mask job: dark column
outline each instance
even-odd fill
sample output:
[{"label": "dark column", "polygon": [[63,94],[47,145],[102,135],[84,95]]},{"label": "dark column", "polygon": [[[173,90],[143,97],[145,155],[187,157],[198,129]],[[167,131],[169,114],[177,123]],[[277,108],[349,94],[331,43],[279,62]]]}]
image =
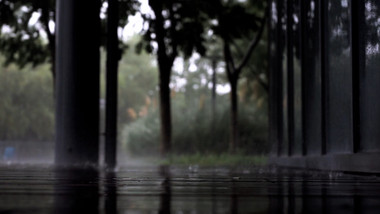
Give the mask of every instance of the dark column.
[{"label": "dark column", "polygon": [[375,51],[380,44],[380,36],[378,33],[379,26],[377,21],[380,16],[380,1],[372,0],[361,1],[355,0],[353,6],[357,18],[353,17],[353,23],[360,32],[357,32],[355,44],[356,44],[356,55],[353,55],[353,62],[356,61],[356,72],[359,76],[358,91],[359,89],[358,99],[360,103],[359,113],[360,127],[360,145],[357,139],[356,142],[356,151],[365,152],[380,152],[380,134],[379,130],[380,126],[380,74],[379,70],[380,66],[380,55],[379,51]]},{"label": "dark column", "polygon": [[97,165],[98,161],[99,115],[99,37],[100,23],[99,18],[100,0],[57,0],[57,55],[56,114],[56,164],[61,165]]},{"label": "dark column", "polygon": [[328,74],[328,66],[329,60],[327,52],[328,48],[328,35],[327,31],[328,23],[328,15],[327,10],[328,0],[319,0],[319,22],[320,20],[319,27],[319,33],[321,45],[320,55],[321,71],[321,102],[322,100],[321,109],[321,154],[326,154],[327,130],[327,119],[328,101],[327,97],[328,97],[327,83],[326,85]]},{"label": "dark column", "polygon": [[289,145],[289,154],[293,156],[294,155],[302,155],[303,151],[303,134],[302,111],[303,113],[302,104],[303,102],[302,97],[303,91],[302,87],[303,83],[303,72],[301,69],[301,25],[302,21],[301,14],[301,0],[288,0],[288,26],[287,30],[288,40],[288,54],[287,58],[289,62],[288,65],[288,71],[289,79],[288,77],[289,99]]},{"label": "dark column", "polygon": [[287,112],[288,118],[287,116],[288,134],[287,155],[292,155],[292,151],[294,147],[294,62],[293,57],[294,51],[293,47],[295,40],[293,33],[293,19],[294,9],[293,4],[294,0],[287,0],[286,13],[286,26],[287,48],[286,56],[287,64]]},{"label": "dark column", "polygon": [[319,5],[321,0],[309,0],[305,1],[301,1],[302,6],[301,11],[302,17],[301,21],[302,29],[302,52],[304,53],[301,58],[303,75],[302,79],[303,83],[303,110],[304,144],[304,152],[308,155],[318,155],[322,154],[322,87],[321,64],[321,49],[320,12]]},{"label": "dark column", "polygon": [[351,15],[351,1],[342,1],[328,0],[325,9],[327,13],[327,24],[326,53],[328,58],[326,63],[327,67],[325,71],[325,86],[326,94],[325,98],[326,106],[326,151],[328,154],[347,153],[353,152],[353,123],[354,119],[353,114],[353,73],[351,63],[352,59],[351,55],[352,51],[351,40],[352,40],[350,19]]},{"label": "dark column", "polygon": [[278,59],[280,58],[279,53],[279,27],[277,8],[277,0],[270,0],[268,5],[272,5],[269,8],[271,16],[268,22],[268,52],[269,54],[268,59],[271,63],[268,64],[269,68],[269,97],[268,95],[269,103],[269,141],[272,147],[271,150],[272,155],[276,156],[279,154],[280,134],[281,126],[282,124],[280,114],[280,109],[281,103],[280,97],[281,90],[280,83],[280,69]]},{"label": "dark column", "polygon": [[107,40],[107,50],[106,89],[106,131],[105,154],[105,162],[108,167],[115,167],[116,163],[116,155],[117,133],[117,81],[118,61],[120,58],[120,52],[118,46],[118,38],[117,34],[118,20],[118,6],[117,0],[108,0]]},{"label": "dark column", "polygon": [[[360,133],[362,132],[360,124],[360,82],[361,78],[360,73],[363,73],[365,64],[365,44],[363,36],[363,32],[365,31],[365,21],[365,2],[358,0],[351,0],[351,36],[352,34],[351,42],[352,50],[351,54],[352,58],[352,78],[353,114],[353,152],[358,152],[360,147]],[[368,110],[369,113],[374,111]],[[374,100],[379,100],[375,98]],[[362,95],[365,96],[365,94]]]},{"label": "dark column", "polygon": [[[215,119],[216,107],[216,75],[217,61],[216,59],[212,59],[211,61],[212,65],[212,110],[213,120]],[[214,125],[214,120],[213,123]]]},{"label": "dark column", "polygon": [[281,53],[279,60],[279,65],[280,69],[279,70],[281,74],[281,107],[280,106],[281,114],[280,112],[282,125],[281,130],[281,142],[279,148],[279,154],[285,156],[289,156],[289,113],[289,106],[288,75],[288,53],[287,49],[289,48],[289,44],[287,42],[287,18],[288,20],[287,13],[287,1],[278,1],[278,5],[279,21],[280,24],[279,29],[279,49]]}]

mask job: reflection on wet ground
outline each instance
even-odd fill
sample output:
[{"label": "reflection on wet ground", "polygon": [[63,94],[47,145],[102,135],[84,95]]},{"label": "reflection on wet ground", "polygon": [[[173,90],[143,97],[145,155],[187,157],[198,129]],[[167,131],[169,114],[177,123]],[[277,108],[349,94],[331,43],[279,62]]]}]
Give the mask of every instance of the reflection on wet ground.
[{"label": "reflection on wet ground", "polygon": [[272,168],[229,168],[225,167],[207,168],[194,166],[188,167],[133,167],[123,168],[115,172],[110,172],[90,170],[54,170],[49,168],[19,167],[0,167],[0,213],[134,213],[138,214],[153,213],[187,213],[191,214],[204,213],[379,213],[380,207],[380,178],[375,176],[361,176],[330,172],[312,172],[288,170]]}]

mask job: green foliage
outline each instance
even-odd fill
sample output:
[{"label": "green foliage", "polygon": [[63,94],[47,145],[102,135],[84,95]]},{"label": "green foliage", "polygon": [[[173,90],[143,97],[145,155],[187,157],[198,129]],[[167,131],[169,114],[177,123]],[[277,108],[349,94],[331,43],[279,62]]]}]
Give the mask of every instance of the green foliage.
[{"label": "green foliage", "polygon": [[246,4],[236,2],[232,1],[228,1],[227,3],[221,5],[216,17],[218,21],[213,27],[214,32],[218,35],[225,40],[231,41],[235,39],[240,39],[249,36],[252,31],[254,32],[258,30],[260,25],[259,23],[260,19],[255,12],[249,11]]},{"label": "green foliage", "polygon": [[[55,40],[55,32],[48,28],[51,23],[55,24],[56,10],[56,0],[0,0],[0,51],[5,57],[5,64],[15,63],[21,67],[25,67],[29,62],[35,66],[48,62],[54,64]],[[129,15],[134,15],[139,9],[140,3],[136,0],[118,0],[119,18],[119,26],[123,28],[127,24]],[[106,42],[106,23],[107,21],[105,16],[101,16],[101,45],[105,46]],[[29,24],[33,16],[38,17],[35,24]],[[120,48],[126,49],[124,45],[120,43]],[[101,0],[102,5],[107,0]]]},{"label": "green foliage", "polygon": [[[172,88],[172,118],[173,122],[172,151],[177,154],[185,154],[198,153],[205,154],[214,153],[219,154],[228,151],[229,133],[229,119],[230,121],[228,96],[217,96],[216,103],[216,111],[214,119],[210,107],[212,102],[210,97],[211,93],[210,85],[211,77],[210,71],[211,67],[210,59],[198,58],[189,63],[188,61],[184,60],[184,67],[182,72],[174,72],[172,76],[172,83],[174,83],[179,79],[185,80],[187,82],[180,87],[174,84]],[[239,85],[240,105],[240,144],[244,153],[262,154],[268,152],[267,133],[267,108],[266,101],[267,93],[259,84],[256,80],[256,76],[250,76],[247,68],[247,75],[244,75],[244,80]],[[131,154],[141,155],[148,154],[158,154],[159,148],[160,132],[160,124],[158,114],[158,109],[152,108],[146,117],[142,117],[126,125],[123,130],[123,135],[121,140]],[[220,76],[221,63],[219,66],[218,83],[227,81]],[[262,65],[252,66],[257,71],[262,72]],[[196,71],[190,71],[190,64],[196,65]]]},{"label": "green foliage", "polygon": [[[32,68],[28,66],[21,70],[16,66],[12,64],[4,68],[0,68],[0,96],[1,100],[0,117],[0,140],[34,140],[51,141],[54,137],[54,113],[53,102],[52,79],[47,66]],[[36,69],[40,70],[37,73]]]},{"label": "green foliage", "polygon": [[133,48],[139,38],[136,37],[129,41],[131,49],[125,53],[119,64],[119,71],[118,78],[119,84],[118,95],[119,99],[118,108],[118,120],[120,125],[131,121],[134,119],[132,115],[130,115],[131,111],[135,112],[138,118],[140,112],[143,116],[149,106],[153,105],[157,97],[158,90],[157,86],[158,82],[158,75],[157,68],[154,64],[153,56],[152,56],[143,51],[140,55],[135,54]]},{"label": "green foliage", "polygon": [[[1,103],[0,114],[0,140],[53,140],[54,136],[54,108],[53,83],[51,74],[49,72],[49,64],[45,64],[35,67],[28,65],[22,69],[13,63],[6,67],[0,67],[0,99]],[[153,57],[145,53],[137,55],[131,50],[124,54],[124,56],[120,62],[119,77],[119,87],[118,120],[120,127],[136,118],[131,117],[128,110],[135,112],[137,117],[147,114],[146,109],[154,105],[157,95],[157,71],[153,61]],[[104,98],[105,83],[102,80],[102,97]],[[0,56],[0,65],[5,61],[4,57]],[[136,37],[129,42],[132,44],[138,39]],[[104,76],[104,69],[102,73]]]},{"label": "green foliage", "polygon": [[[144,154],[158,154],[159,150],[160,130],[160,123],[157,110],[152,110],[147,116],[139,118],[139,119],[132,123],[125,125],[122,136],[123,146],[125,146],[127,150],[131,152],[131,154],[137,155]],[[127,144],[125,141],[127,138]]]},{"label": "green foliage", "polygon": [[[192,108],[187,107],[179,98],[173,99],[173,138],[172,151],[176,154],[192,154],[196,153],[207,154],[218,154],[228,152],[229,132],[229,117],[228,106],[225,99],[223,103],[219,100],[214,120],[210,111],[206,109]],[[152,111],[145,117],[140,118],[134,122],[126,125],[123,131],[123,142],[131,154],[136,155],[158,155],[159,135],[159,121],[157,111]],[[263,109],[255,109],[253,105],[246,105],[241,108],[241,115],[240,120],[241,128],[240,132],[241,152],[252,154],[264,154],[268,152],[266,115]]]},{"label": "green foliage", "polygon": [[191,56],[193,52],[197,52],[203,55],[206,50],[204,44],[206,35],[205,34],[205,28],[207,24],[209,8],[211,8],[217,4],[218,0],[198,0],[192,1],[174,0],[150,0],[149,4],[155,14],[155,17],[145,13],[144,18],[150,27],[143,31],[143,40],[138,45],[138,50],[144,49],[149,52],[153,52],[155,50],[151,41],[157,41],[159,48],[165,49],[163,53],[172,58],[177,57],[178,53],[182,52],[185,58],[186,58]]},{"label": "green foliage", "polygon": [[[26,66],[29,62],[35,66],[51,60],[51,51],[46,40],[55,39],[49,35],[51,34],[48,26],[50,20],[54,20],[55,8],[55,1],[51,0],[2,0],[0,3],[0,51],[5,57],[5,63],[8,64],[13,62],[22,67]],[[29,22],[36,12],[40,13],[40,21],[38,24],[30,25]],[[48,38],[42,39],[40,31],[44,31]],[[54,41],[49,41],[53,43],[54,45]]]}]

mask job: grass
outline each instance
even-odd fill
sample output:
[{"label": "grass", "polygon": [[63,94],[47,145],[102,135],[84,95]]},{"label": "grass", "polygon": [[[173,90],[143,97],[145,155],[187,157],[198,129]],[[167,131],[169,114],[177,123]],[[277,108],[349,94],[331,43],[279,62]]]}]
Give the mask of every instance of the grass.
[{"label": "grass", "polygon": [[165,159],[161,160],[161,164],[168,165],[190,165],[211,166],[258,166],[265,165],[267,161],[266,156],[253,155],[231,154],[226,153],[222,154],[205,154],[195,153],[197,154],[176,155],[172,155]]}]

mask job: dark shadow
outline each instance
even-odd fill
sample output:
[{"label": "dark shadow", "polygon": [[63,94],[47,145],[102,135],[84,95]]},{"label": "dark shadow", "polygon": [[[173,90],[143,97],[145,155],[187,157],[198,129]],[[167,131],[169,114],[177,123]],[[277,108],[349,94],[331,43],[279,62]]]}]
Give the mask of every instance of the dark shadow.
[{"label": "dark shadow", "polygon": [[238,199],[239,201],[238,196],[237,189],[235,181],[232,181],[232,192],[230,198],[231,202],[230,200],[230,213],[233,214],[237,214],[238,212]]},{"label": "dark shadow", "polygon": [[212,214],[216,214],[217,212],[217,200],[216,196],[217,198],[216,185],[217,185],[216,182],[215,178],[216,178],[215,172],[214,171],[211,180],[212,178],[211,198],[212,202],[212,204],[211,212]]},{"label": "dark shadow", "polygon": [[116,214],[117,212],[117,189],[116,176],[115,172],[111,171],[106,173],[105,188],[105,213],[108,214]]},{"label": "dark shadow", "polygon": [[60,213],[64,214],[69,213],[92,213],[94,214],[99,213],[99,175],[97,170],[93,169],[56,169],[54,173],[55,182],[54,187],[54,213]]},{"label": "dark shadow", "polygon": [[323,211],[325,210],[323,205],[322,190],[322,185],[319,181],[318,183],[310,179],[308,179],[308,177],[304,175],[302,182],[302,193],[303,197],[302,206],[302,212],[311,214],[324,213]]},{"label": "dark shadow", "polygon": [[332,174],[310,174],[306,173],[302,175],[278,175],[272,186],[268,186],[268,196],[270,200],[268,209],[268,213],[301,213],[320,214],[329,213],[333,214],[338,213],[348,213],[357,214],[378,213],[380,206],[380,201],[377,195],[378,189],[374,186],[367,184],[372,184],[371,181],[367,183],[361,178],[339,177]]},{"label": "dark shadow", "polygon": [[281,181],[281,177],[279,176],[272,178],[274,179],[273,184],[269,186],[268,192],[269,196],[269,202],[268,213],[270,214],[274,213],[272,214],[279,213],[277,214],[284,213],[284,198],[282,194],[283,194],[284,188],[283,190],[283,185]]},{"label": "dark shadow", "polygon": [[163,180],[161,185],[162,187],[162,191],[160,195],[160,201],[159,214],[170,214],[171,212],[171,185],[170,170],[170,166],[164,165],[165,166],[160,166],[159,170],[160,174],[160,176],[162,176],[164,180]]}]

